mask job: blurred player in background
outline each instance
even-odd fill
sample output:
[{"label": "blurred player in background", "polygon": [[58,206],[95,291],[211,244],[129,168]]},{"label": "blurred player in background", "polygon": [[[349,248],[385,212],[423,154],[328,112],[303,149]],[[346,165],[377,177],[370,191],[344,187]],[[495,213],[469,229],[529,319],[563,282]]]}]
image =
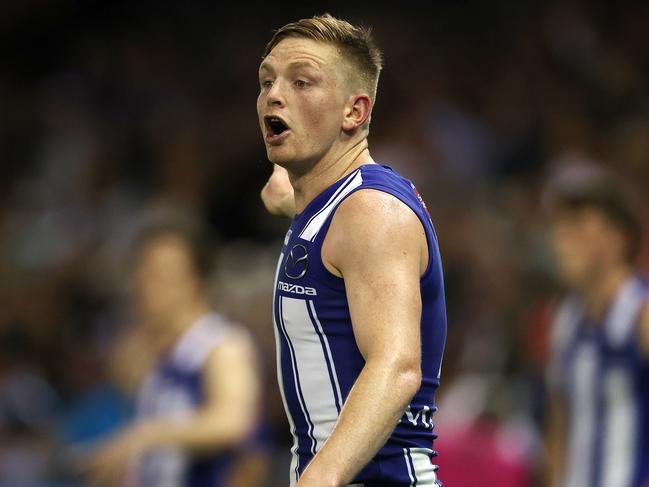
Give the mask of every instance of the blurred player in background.
[{"label": "blurred player in background", "polygon": [[649,282],[639,272],[636,262],[641,243],[641,228],[624,188],[613,175],[597,167],[583,166],[560,173],[550,185],[548,193],[552,220],[552,242],[559,278],[568,293],[556,312],[552,333],[552,361],[549,372],[551,405],[547,449],[549,461],[550,486],[557,487],[649,487]]},{"label": "blurred player in background", "polygon": [[441,260],[431,218],[414,185],[388,167],[373,163],[367,140],[382,59],[369,31],[326,15],[286,25],[276,32],[266,49],[259,71],[260,91],[257,108],[269,160],[277,165],[261,196],[270,212],[295,217],[284,242],[275,283],[274,314],[278,354],[279,379],[294,441],[289,485],[303,487],[355,485],[437,486],[432,418],[446,334],[446,319]]},{"label": "blurred player in background", "polygon": [[[251,338],[244,328],[228,321],[211,309],[207,296],[205,279],[209,268],[209,258],[202,232],[188,224],[169,223],[153,227],[144,233],[138,243],[134,283],[135,304],[139,325],[126,338],[116,356],[122,360],[117,364],[122,379],[148,369],[138,388],[135,422],[101,446],[90,462],[89,477],[94,485],[121,485],[139,487],[212,487],[236,485],[231,476],[237,453],[258,425],[259,407],[259,386],[256,365],[256,356]],[[258,485],[259,480],[248,477],[244,486]],[[125,381],[136,382],[136,377]]]}]

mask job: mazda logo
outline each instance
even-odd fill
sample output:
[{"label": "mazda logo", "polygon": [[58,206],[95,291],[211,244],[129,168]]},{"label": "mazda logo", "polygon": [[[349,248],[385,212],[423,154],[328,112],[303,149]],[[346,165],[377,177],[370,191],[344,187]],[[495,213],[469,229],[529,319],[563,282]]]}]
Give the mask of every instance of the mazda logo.
[{"label": "mazda logo", "polygon": [[301,279],[306,275],[308,268],[308,257],[307,248],[301,244],[296,244],[291,249],[285,261],[284,272],[287,277],[293,279]]}]

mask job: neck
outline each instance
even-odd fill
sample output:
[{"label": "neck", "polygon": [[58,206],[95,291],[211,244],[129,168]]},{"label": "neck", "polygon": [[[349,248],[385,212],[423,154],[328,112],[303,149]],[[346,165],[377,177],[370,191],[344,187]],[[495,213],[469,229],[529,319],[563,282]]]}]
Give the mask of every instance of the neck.
[{"label": "neck", "polygon": [[615,297],[621,287],[630,276],[632,272],[631,267],[625,264],[621,264],[613,267],[596,279],[592,279],[582,290],[582,296],[584,300],[585,310],[588,317],[595,320],[600,320]]},{"label": "neck", "polygon": [[317,162],[310,170],[302,174],[295,174],[289,170],[289,177],[294,190],[295,208],[297,213],[301,213],[310,202],[325,189],[362,165],[374,163],[369,152],[367,139],[365,138],[350,146],[337,156],[333,157],[326,157]]}]

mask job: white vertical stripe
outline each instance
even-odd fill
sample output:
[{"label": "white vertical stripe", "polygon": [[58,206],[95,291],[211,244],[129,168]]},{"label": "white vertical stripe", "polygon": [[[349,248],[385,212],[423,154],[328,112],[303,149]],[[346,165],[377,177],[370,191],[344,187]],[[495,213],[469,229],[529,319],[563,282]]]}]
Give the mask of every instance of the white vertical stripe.
[{"label": "white vertical stripe", "polygon": [[410,463],[409,455],[408,450],[407,448],[403,448],[404,455],[404,459],[407,469],[408,474],[410,481],[410,487],[413,487],[414,483],[414,479],[413,474]]},{"label": "white vertical stripe", "polygon": [[582,487],[590,485],[590,477],[593,466],[592,461],[596,415],[596,386],[598,362],[597,351],[593,343],[585,343],[580,346],[575,354],[574,361],[572,382],[574,390],[572,397],[571,410],[570,433],[568,443],[568,467],[566,487]]},{"label": "white vertical stripe", "polygon": [[[353,176],[355,176],[355,172],[351,172],[346,178],[347,180],[342,183],[333,194],[322,207],[322,208],[312,215],[310,219],[307,221],[306,226],[323,211],[324,211],[333,200],[335,200],[341,191],[344,191],[347,185]],[[360,170],[356,170],[357,173]],[[286,241],[285,244],[286,246]]]},{"label": "white vertical stripe", "polygon": [[318,213],[309,221],[300,234],[299,237],[305,240],[313,241],[321,228],[330,214],[339,202],[352,191],[361,185],[363,181],[361,171],[357,169],[356,173],[348,184],[332,199],[331,198],[319,213]]},{"label": "white vertical stripe", "polygon": [[[276,345],[276,362],[278,383],[284,408],[286,413],[290,428],[290,432],[293,438],[293,444],[291,448],[291,455],[292,455],[289,474],[290,482],[290,487],[293,487],[297,481],[297,456],[298,440],[295,431],[295,425],[289,410],[284,392],[283,380],[281,366],[281,340],[278,325],[276,321],[276,310],[273,310],[272,317],[274,326],[274,330]],[[276,283],[284,255],[282,252],[279,258],[274,281]],[[277,287],[275,284],[273,292],[273,307],[278,306],[276,299],[276,291]]]},{"label": "white vertical stripe", "polygon": [[602,464],[603,486],[627,486],[631,484],[634,468],[635,452],[638,428],[634,397],[633,384],[628,374],[621,367],[607,371],[603,380],[603,386],[606,408],[604,419],[604,430]]},{"label": "white vertical stripe", "polygon": [[336,405],[325,357],[319,337],[311,321],[307,307],[307,301],[293,298],[282,297],[282,314],[283,322],[294,348],[297,367],[306,408],[314,428],[313,435],[316,440],[316,453],[330,435],[338,416]]},{"label": "white vertical stripe", "polygon": [[325,345],[328,361],[330,365],[337,397],[339,401],[341,408],[343,404],[343,400],[340,388],[336,370],[334,362],[332,356],[329,343],[328,338],[324,332],[318,317],[315,309],[314,302],[310,299],[309,304],[313,318],[314,316],[315,323],[321,335]]},{"label": "white vertical stripe", "polygon": [[641,284],[637,278],[634,277],[629,279],[618,293],[606,322],[606,327],[609,340],[613,346],[621,346],[633,338],[633,333],[638,316],[644,305],[646,298],[646,294]]},{"label": "white vertical stripe", "polygon": [[[311,441],[311,452],[314,456],[316,452],[317,442],[313,434],[313,429],[314,427],[307,410],[303,396],[303,391],[299,377],[297,360],[294,346],[285,326],[283,306],[284,299],[281,295],[279,298],[279,312],[280,328],[287,343],[291,361],[291,367],[297,399],[304,419],[307,424],[308,428],[307,434]],[[298,458],[298,469],[299,467],[299,456]],[[296,479],[298,474],[296,470]]]},{"label": "white vertical stripe", "polygon": [[412,448],[409,449],[413,464],[414,470],[414,477],[416,478],[418,487],[422,487],[435,486],[437,478],[434,465],[431,462],[432,450],[423,448]]},{"label": "white vertical stripe", "polygon": [[553,319],[551,334],[551,344],[553,353],[560,355],[573,338],[576,329],[583,315],[583,308],[581,304],[576,298],[570,297],[561,302]]}]

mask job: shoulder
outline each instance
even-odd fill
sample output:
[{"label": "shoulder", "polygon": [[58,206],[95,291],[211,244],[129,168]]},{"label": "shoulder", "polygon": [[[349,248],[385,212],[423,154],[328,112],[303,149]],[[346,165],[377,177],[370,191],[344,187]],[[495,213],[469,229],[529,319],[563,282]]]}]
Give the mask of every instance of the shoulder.
[{"label": "shoulder", "polygon": [[227,350],[231,348],[239,348],[252,342],[249,332],[243,326],[228,320],[219,314],[212,312],[197,320],[176,345],[173,355],[174,362],[184,369],[200,369],[210,357],[220,354],[220,350]]},{"label": "shoulder", "polygon": [[231,353],[250,353],[254,348],[254,341],[251,333],[247,327],[242,324],[228,320],[220,315],[215,314],[214,327],[214,332],[218,337],[218,341],[214,341],[213,354],[217,355]]},{"label": "shoulder", "polygon": [[411,208],[394,195],[375,189],[359,189],[344,200],[336,210],[323,245],[323,258],[337,268],[339,263],[352,260],[357,264],[374,261],[378,259],[388,259],[395,255],[415,256],[419,258],[426,245],[425,231],[420,220]]},{"label": "shoulder", "polygon": [[248,359],[254,355],[255,348],[254,341],[249,331],[239,326],[232,328],[228,334],[223,337],[219,344],[211,349],[208,359],[208,361],[213,363],[222,360],[239,360]]},{"label": "shoulder", "polygon": [[232,327],[229,331],[217,345],[211,348],[204,362],[203,368],[208,378],[217,378],[247,376],[253,375],[257,365],[257,356],[255,344],[250,332],[241,325],[237,325]]},{"label": "shoulder", "polygon": [[[368,188],[361,188],[353,193],[342,202],[336,211],[333,218],[340,222],[344,222],[348,220],[352,220],[356,223],[381,221],[393,225],[401,225],[420,221],[413,211],[409,206],[396,196],[380,189]],[[385,226],[387,231],[390,227]]]},{"label": "shoulder", "polygon": [[363,188],[353,193],[340,204],[333,216],[330,232],[344,237],[351,245],[350,237],[369,237],[366,243],[370,245],[382,242],[382,238],[388,238],[398,241],[412,237],[413,233],[425,234],[420,220],[411,208],[394,195],[377,189]]}]

